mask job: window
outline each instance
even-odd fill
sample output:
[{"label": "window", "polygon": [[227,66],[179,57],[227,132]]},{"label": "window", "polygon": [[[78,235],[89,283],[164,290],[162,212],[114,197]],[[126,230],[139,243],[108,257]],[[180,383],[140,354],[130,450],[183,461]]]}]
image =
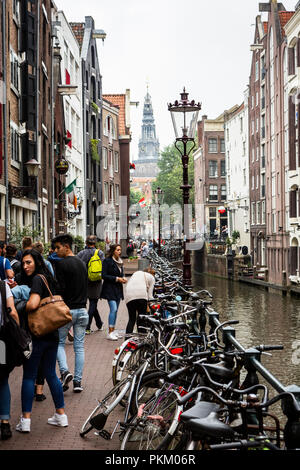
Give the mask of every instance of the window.
[{"label": "window", "polygon": [[225,177],[226,175],[226,164],[225,160],[221,160],[221,177]]},{"label": "window", "polygon": [[209,138],[208,141],[208,152],[211,153],[218,153],[217,139],[215,138]]},{"label": "window", "polygon": [[221,185],[221,201],[225,201],[226,199],[226,185]]},{"label": "window", "polygon": [[264,224],[265,224],[265,201],[262,201],[261,206],[261,223]]},{"label": "window", "polygon": [[216,218],[216,207],[209,207],[209,217],[212,218]]},{"label": "window", "polygon": [[19,90],[19,64],[17,55],[12,51],[11,52],[10,56],[11,76],[11,84],[18,92]]},{"label": "window", "polygon": [[246,154],[246,141],[243,141],[243,156],[247,155]]},{"label": "window", "polygon": [[259,77],[259,63],[260,62],[256,61],[255,66],[255,81],[257,81]]},{"label": "window", "polygon": [[107,149],[105,146],[103,149],[103,168],[106,169],[108,168],[108,156]]},{"label": "window", "polygon": [[256,206],[255,202],[252,202],[251,205],[251,223],[254,224],[256,223]]},{"label": "window", "polygon": [[218,167],[217,162],[216,160],[210,160],[209,163],[209,177],[210,177],[214,178],[218,176],[217,167]]},{"label": "window", "polygon": [[218,186],[216,185],[210,185],[209,188],[209,200],[212,201],[217,201],[218,199]]},{"label": "window", "polygon": [[246,179],[246,169],[243,169],[243,184],[245,187],[247,182]]},{"label": "window", "polygon": [[243,130],[243,117],[240,117],[240,131],[242,134]]},{"label": "window", "polygon": [[254,190],[255,178],[254,174],[253,176],[252,174],[252,184],[251,189]]},{"label": "window", "polygon": [[10,129],[11,139],[11,159],[14,161],[20,161],[20,155],[19,157],[20,148],[20,144],[19,135],[15,126],[11,126]]},{"label": "window", "polygon": [[260,206],[260,202],[257,202],[256,207],[257,212],[256,219],[256,223],[259,224],[261,223],[261,219]]},{"label": "window", "polygon": [[222,138],[221,137],[220,142],[221,150],[220,148],[221,153],[225,153],[225,139]]},{"label": "window", "polygon": [[13,10],[13,16],[15,20],[16,20],[18,24],[19,22],[20,17],[19,6],[19,0],[13,0],[12,4]]},{"label": "window", "polygon": [[119,194],[120,196],[119,186],[117,183],[115,186],[115,204],[118,205],[119,205]]},{"label": "window", "polygon": [[118,172],[119,170],[119,156],[118,152],[114,152],[114,166],[115,172]]},{"label": "window", "polygon": [[108,204],[108,183],[106,182],[104,182],[104,203],[107,204]]}]

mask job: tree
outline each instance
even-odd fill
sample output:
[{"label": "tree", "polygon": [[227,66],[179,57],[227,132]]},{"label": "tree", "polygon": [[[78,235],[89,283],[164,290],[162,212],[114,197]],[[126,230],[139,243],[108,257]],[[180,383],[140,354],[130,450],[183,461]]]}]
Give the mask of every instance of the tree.
[{"label": "tree", "polygon": [[130,205],[137,204],[143,197],[143,195],[140,190],[136,190],[132,188],[130,188]]},{"label": "tree", "polygon": [[[170,206],[176,203],[182,205],[182,189],[179,188],[182,184],[183,171],[181,157],[180,153],[174,145],[169,145],[162,151],[160,161],[159,159],[158,166],[160,171],[155,182],[152,185],[153,192],[159,186],[164,192],[164,202]],[[190,203],[194,205],[194,164],[193,155],[192,151],[189,157],[188,176],[189,184],[191,185],[190,194]],[[192,143],[188,143],[188,149],[191,149]]]}]

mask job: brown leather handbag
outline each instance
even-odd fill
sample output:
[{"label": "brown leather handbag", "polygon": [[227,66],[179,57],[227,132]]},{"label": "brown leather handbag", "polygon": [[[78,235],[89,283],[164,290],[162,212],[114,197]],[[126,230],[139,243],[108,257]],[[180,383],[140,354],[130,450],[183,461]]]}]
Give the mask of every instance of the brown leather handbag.
[{"label": "brown leather handbag", "polygon": [[39,274],[48,289],[50,296],[45,298],[41,299],[39,307],[35,310],[28,313],[28,326],[33,335],[38,337],[43,336],[54,331],[72,321],[72,316],[69,308],[65,303],[60,295],[53,295],[46,279],[43,275]]}]

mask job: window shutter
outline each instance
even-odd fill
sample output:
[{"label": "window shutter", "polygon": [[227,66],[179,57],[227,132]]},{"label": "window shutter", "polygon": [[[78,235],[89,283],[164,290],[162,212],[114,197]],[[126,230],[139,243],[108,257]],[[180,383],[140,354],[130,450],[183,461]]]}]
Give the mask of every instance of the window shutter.
[{"label": "window shutter", "polygon": [[297,217],[296,197],[297,194],[295,190],[291,190],[293,191],[290,191],[290,209],[289,207],[290,213],[290,218],[294,218]]},{"label": "window shutter", "polygon": [[289,47],[288,50],[288,74],[290,75],[294,75],[295,73],[295,49],[291,47]]},{"label": "window shutter", "polygon": [[296,168],[296,149],[295,142],[296,138],[295,127],[295,104],[293,101],[293,96],[289,96],[289,170],[295,170]]}]

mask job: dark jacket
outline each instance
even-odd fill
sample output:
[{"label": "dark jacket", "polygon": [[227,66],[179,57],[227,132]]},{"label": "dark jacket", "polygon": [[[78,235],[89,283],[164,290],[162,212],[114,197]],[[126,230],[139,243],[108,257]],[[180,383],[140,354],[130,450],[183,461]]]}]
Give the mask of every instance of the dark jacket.
[{"label": "dark jacket", "polygon": [[[102,281],[90,281],[88,278],[87,297],[90,299],[99,299],[101,293]],[[94,254],[96,248],[92,247],[86,247],[85,249],[80,251],[77,255],[84,263],[85,263],[87,267],[90,260],[90,259]],[[99,249],[98,254],[102,262],[104,261],[105,257],[103,252]]]},{"label": "dark jacket", "polygon": [[118,266],[115,262],[112,257],[108,257],[103,261],[102,268],[102,275],[103,283],[101,295],[101,298],[109,300],[119,300],[124,298],[123,293],[123,284],[119,282],[115,282],[117,277],[124,277],[123,266],[120,271]]}]

